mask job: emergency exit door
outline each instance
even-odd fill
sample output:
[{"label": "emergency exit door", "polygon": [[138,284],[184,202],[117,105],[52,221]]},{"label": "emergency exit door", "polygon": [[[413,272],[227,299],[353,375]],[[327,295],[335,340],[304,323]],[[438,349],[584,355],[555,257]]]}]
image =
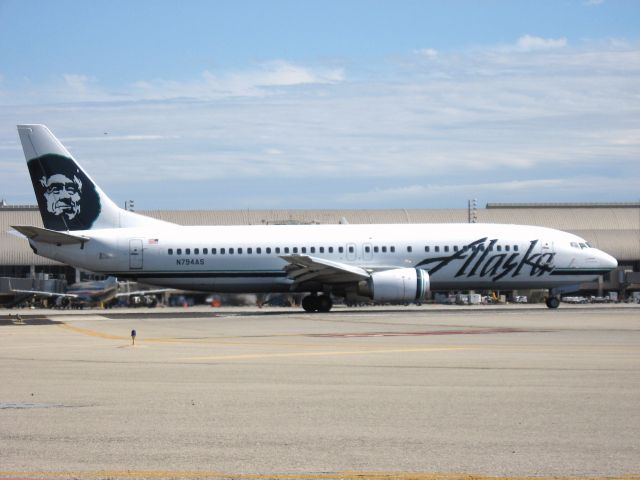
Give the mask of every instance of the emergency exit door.
[{"label": "emergency exit door", "polygon": [[143,269],[143,243],[141,239],[130,239],[129,250],[129,255],[130,269]]}]

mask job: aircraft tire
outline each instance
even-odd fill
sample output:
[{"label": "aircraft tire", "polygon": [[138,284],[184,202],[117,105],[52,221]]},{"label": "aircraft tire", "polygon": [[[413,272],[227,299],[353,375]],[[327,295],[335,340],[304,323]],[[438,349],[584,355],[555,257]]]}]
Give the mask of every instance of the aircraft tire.
[{"label": "aircraft tire", "polygon": [[555,309],[559,307],[560,301],[557,297],[553,296],[549,296],[551,297],[547,297],[545,302],[547,307],[551,309]]},{"label": "aircraft tire", "polygon": [[318,296],[314,294],[306,296],[302,300],[302,306],[305,311],[309,313],[317,312],[319,307]]},{"label": "aircraft tire", "polygon": [[319,312],[323,312],[325,313],[330,311],[333,305],[331,298],[329,295],[322,295],[318,297],[317,298],[318,302],[317,300],[318,307],[317,311]]}]

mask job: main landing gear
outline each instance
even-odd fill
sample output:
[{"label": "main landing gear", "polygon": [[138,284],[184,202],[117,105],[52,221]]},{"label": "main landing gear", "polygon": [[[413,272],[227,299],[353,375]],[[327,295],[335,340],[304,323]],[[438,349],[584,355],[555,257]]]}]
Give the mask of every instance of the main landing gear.
[{"label": "main landing gear", "polygon": [[303,309],[307,312],[329,312],[333,305],[332,301],[329,295],[322,295],[312,294],[303,298],[302,303]]},{"label": "main landing gear", "polygon": [[560,302],[559,298],[556,296],[551,296],[550,294],[550,296],[546,298],[545,302],[547,307],[551,309],[555,309],[559,307]]}]

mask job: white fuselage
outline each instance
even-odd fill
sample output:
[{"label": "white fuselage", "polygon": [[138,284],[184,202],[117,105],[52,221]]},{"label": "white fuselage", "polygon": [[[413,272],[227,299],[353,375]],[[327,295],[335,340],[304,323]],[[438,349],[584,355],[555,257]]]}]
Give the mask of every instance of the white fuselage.
[{"label": "white fuselage", "polygon": [[[590,281],[618,265],[613,257],[587,244],[584,239],[565,232],[542,227],[494,224],[408,224],[386,225],[364,225],[209,226],[191,227],[169,225],[139,228],[99,229],[73,232],[90,239],[82,245],[54,245],[31,240],[38,254],[85,269],[122,278],[133,278],[153,285],[204,291],[247,293],[289,291],[293,283],[286,273],[287,262],[281,256],[302,255],[359,267],[370,272],[399,268],[419,267],[429,272],[432,290],[503,289],[548,288]],[[310,291],[303,285],[295,286],[300,291]]]}]

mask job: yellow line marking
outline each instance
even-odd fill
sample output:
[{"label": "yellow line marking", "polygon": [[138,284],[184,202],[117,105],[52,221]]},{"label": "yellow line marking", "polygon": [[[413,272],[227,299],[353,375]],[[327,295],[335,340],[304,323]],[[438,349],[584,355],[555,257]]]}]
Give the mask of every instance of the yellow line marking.
[{"label": "yellow line marking", "polygon": [[146,471],[124,470],[99,470],[92,471],[0,471],[0,477],[53,477],[76,478],[150,478],[193,479],[209,478],[214,479],[275,480],[363,480],[367,479],[372,480],[597,480],[640,480],[640,474],[605,476],[538,476],[534,477],[518,476],[501,477],[472,474],[455,474],[408,472],[355,472],[280,474],[247,474],[229,473],[214,471],[174,471],[152,470]]},{"label": "yellow line marking", "polygon": [[58,325],[62,328],[76,332],[85,335],[99,338],[115,340],[125,340],[131,337],[120,336],[99,332],[92,330],[87,329],[66,324],[67,323],[62,323]]},{"label": "yellow line marking", "polygon": [[[197,339],[161,338],[138,338],[135,340],[138,343],[179,344],[215,344],[244,346],[249,345],[265,346],[274,345],[265,340],[264,342],[234,341],[229,340],[236,337],[213,337]],[[112,340],[130,340],[129,336],[120,336],[101,332],[94,330],[78,327],[64,323],[60,323],[59,327],[87,336]],[[327,345],[318,345],[299,343],[287,343],[283,344],[279,343],[275,345],[282,346],[309,347],[319,348]]]},{"label": "yellow line marking", "polygon": [[373,349],[369,350],[365,349],[353,351],[335,351],[313,352],[268,353],[260,354],[221,355],[217,356],[202,356],[185,358],[185,360],[240,360],[245,359],[274,358],[316,356],[326,356],[359,355],[368,354],[391,353],[428,352],[463,350],[467,350],[467,347],[425,347],[423,348],[380,349]]},{"label": "yellow line marking", "polygon": [[[271,346],[280,346],[310,348],[327,348],[327,343],[270,343],[266,338],[264,342],[246,341],[237,341],[237,337],[213,337],[198,339],[160,338],[143,338],[137,337],[136,344],[150,343],[167,344],[212,344],[246,346],[251,345],[268,347]],[[64,323],[59,323],[59,327],[84,335],[99,338],[111,340],[130,340],[129,336],[116,335],[71,325]],[[371,350],[372,353],[391,353],[409,351],[426,351],[437,350],[433,346],[428,348],[408,349]],[[477,348],[475,347],[466,346],[464,347],[436,347],[441,350],[464,349]],[[303,336],[306,334],[287,334],[286,336]],[[370,344],[362,344],[363,349],[370,348]],[[352,354],[363,353],[364,351],[358,352],[345,352],[345,354]],[[316,352],[319,356],[332,353]],[[305,355],[303,353],[290,355]],[[347,344],[353,347],[357,345],[352,344]],[[338,344],[329,345],[338,347]],[[276,336],[284,336],[286,335],[273,335]],[[329,340],[329,336],[324,340]],[[209,357],[213,359],[218,357]]]}]

